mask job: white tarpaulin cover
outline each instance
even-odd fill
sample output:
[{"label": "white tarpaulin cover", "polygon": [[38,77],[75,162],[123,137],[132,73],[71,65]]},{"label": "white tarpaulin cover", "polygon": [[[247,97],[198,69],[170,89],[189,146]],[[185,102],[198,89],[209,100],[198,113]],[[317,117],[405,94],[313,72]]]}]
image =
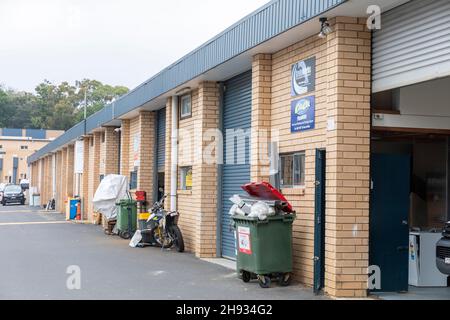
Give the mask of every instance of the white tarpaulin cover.
[{"label": "white tarpaulin cover", "polygon": [[112,220],[116,219],[117,215],[117,209],[115,204],[120,200],[128,198],[129,187],[128,180],[126,176],[118,175],[111,174],[104,177],[99,186],[94,196],[93,201],[94,210],[104,215],[107,220]]}]

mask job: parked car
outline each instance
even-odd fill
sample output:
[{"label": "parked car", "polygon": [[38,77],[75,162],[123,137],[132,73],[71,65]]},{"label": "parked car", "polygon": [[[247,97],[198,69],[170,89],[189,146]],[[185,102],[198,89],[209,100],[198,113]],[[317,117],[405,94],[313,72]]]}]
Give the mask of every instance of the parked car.
[{"label": "parked car", "polygon": [[23,205],[25,204],[25,196],[23,191],[20,185],[17,185],[10,184],[6,185],[3,191],[2,201],[1,202],[3,206],[10,203],[15,203]]},{"label": "parked car", "polygon": [[450,221],[448,222],[447,222],[443,232],[443,238],[437,243],[436,254],[436,260],[437,266],[441,273],[445,274],[450,275]]}]

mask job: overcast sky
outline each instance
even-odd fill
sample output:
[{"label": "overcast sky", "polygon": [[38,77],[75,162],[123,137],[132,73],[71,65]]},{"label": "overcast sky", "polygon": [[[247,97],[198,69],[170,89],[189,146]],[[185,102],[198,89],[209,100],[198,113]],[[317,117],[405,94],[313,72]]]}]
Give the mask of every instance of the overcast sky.
[{"label": "overcast sky", "polygon": [[208,0],[7,0],[0,0],[0,84],[19,90],[33,91],[36,85],[46,79],[56,83],[63,81],[73,82],[85,78],[95,79],[113,85],[124,85],[132,89],[162,69],[208,40],[232,24],[269,1],[265,0],[230,0],[224,1]]}]

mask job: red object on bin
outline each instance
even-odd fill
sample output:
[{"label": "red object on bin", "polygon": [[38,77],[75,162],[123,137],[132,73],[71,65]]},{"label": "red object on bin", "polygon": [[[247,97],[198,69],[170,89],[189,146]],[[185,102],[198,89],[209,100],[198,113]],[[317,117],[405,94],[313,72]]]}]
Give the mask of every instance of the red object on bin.
[{"label": "red object on bin", "polygon": [[266,200],[278,200],[286,203],[286,212],[290,213],[294,212],[292,205],[288,202],[284,195],[276,189],[269,183],[265,182],[259,183],[249,183],[240,187],[245,191],[251,196],[259,198]]},{"label": "red object on bin", "polygon": [[136,197],[136,201],[143,202],[147,201],[146,200],[146,192],[144,191],[136,191],[135,193]]}]

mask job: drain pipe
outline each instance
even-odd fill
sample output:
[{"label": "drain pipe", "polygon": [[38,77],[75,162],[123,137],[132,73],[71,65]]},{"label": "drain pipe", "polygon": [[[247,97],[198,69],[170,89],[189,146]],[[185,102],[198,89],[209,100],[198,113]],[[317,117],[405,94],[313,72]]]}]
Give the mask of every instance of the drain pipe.
[{"label": "drain pipe", "polygon": [[172,96],[172,109],[171,132],[171,175],[170,198],[170,211],[177,211],[177,195],[178,161],[178,96]]}]

